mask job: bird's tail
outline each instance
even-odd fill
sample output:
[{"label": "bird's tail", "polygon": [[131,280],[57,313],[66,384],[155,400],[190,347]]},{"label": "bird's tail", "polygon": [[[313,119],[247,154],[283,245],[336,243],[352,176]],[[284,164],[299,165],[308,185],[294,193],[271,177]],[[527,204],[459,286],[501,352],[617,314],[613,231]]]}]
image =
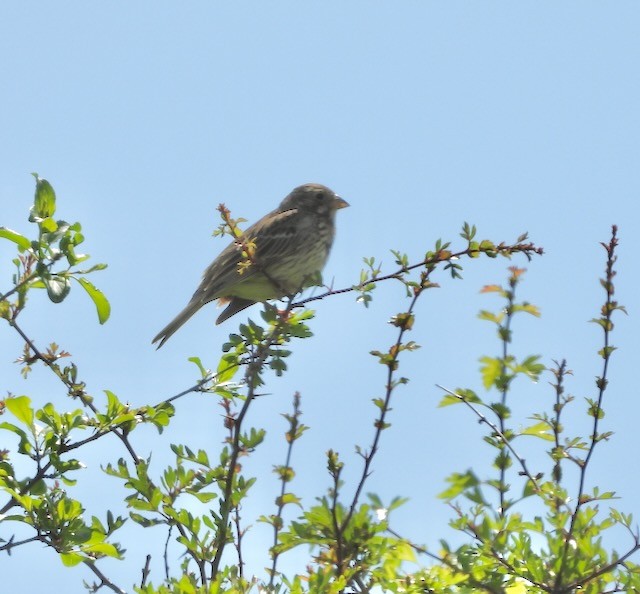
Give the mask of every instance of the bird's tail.
[{"label": "bird's tail", "polygon": [[[239,297],[234,297],[230,299],[229,304],[216,320],[216,325],[218,325],[225,321],[232,316],[256,303],[256,301],[248,299],[244,299]],[[218,303],[224,303],[228,301],[220,299]]]},{"label": "bird's tail", "polygon": [[167,326],[160,331],[156,337],[152,341],[152,345],[159,341],[157,348],[158,349],[189,319],[204,305],[198,301],[191,301]]}]

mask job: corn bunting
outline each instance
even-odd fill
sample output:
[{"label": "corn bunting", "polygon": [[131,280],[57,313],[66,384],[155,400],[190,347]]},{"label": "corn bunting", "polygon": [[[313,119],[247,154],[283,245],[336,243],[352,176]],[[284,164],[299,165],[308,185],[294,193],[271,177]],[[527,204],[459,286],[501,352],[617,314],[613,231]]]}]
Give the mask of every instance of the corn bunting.
[{"label": "corn bunting", "polygon": [[255,303],[292,295],[307,287],[321,283],[321,272],[327,260],[335,236],[335,214],[337,210],[349,206],[346,202],[327,187],[319,184],[305,184],[294,189],[275,210],[266,215],[225,248],[204,272],[202,281],[188,304],[153,340],[160,347],[193,315],[205,304],[216,299],[229,304],[216,320],[217,325]]}]

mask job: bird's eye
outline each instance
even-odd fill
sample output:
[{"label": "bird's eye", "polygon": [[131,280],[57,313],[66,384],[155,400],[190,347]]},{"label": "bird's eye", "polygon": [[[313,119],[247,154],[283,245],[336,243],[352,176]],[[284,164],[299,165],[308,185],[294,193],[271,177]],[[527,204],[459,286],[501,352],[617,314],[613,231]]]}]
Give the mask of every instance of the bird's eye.
[{"label": "bird's eye", "polygon": [[324,199],[324,192],[320,191],[316,193],[316,199],[320,200]]}]

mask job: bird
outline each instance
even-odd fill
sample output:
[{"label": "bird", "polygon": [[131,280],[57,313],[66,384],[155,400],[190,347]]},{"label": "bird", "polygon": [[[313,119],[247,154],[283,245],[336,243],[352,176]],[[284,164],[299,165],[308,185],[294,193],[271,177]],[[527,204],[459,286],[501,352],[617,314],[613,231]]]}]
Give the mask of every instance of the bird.
[{"label": "bird", "polygon": [[215,300],[228,305],[215,321],[220,324],[232,316],[256,303],[291,296],[310,286],[321,284],[321,272],[327,261],[335,237],[335,216],[337,211],[350,205],[327,186],[316,183],[307,183],[293,189],[276,208],[247,229],[224,249],[205,270],[200,284],[187,305],[152,341],[159,348],[204,305]]}]

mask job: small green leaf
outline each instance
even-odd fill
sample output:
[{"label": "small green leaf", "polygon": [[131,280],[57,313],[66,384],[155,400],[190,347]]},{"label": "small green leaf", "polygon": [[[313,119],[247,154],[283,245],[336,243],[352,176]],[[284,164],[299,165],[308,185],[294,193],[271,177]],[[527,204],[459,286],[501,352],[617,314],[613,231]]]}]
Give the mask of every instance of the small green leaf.
[{"label": "small green leaf", "polygon": [[527,589],[526,585],[522,583],[516,583],[511,586],[505,588],[505,594],[526,594],[528,590]]},{"label": "small green leaf", "polygon": [[230,381],[236,374],[239,368],[239,358],[236,352],[230,352],[223,355],[220,360],[216,372],[216,381],[221,384]]},{"label": "small green leaf", "polygon": [[481,373],[485,389],[488,389],[495,385],[502,372],[502,363],[498,358],[485,357],[480,358],[481,364]]},{"label": "small green leaf", "polygon": [[485,310],[481,310],[478,315],[478,319],[489,321],[495,323],[496,325],[500,325],[504,318],[504,313],[495,314],[489,311]]},{"label": "small green leaf", "polygon": [[541,422],[530,426],[520,431],[520,435],[528,435],[538,437],[545,440],[550,441],[554,441],[554,436],[550,432],[550,428],[548,423],[544,422]]},{"label": "small green leaf", "polygon": [[0,425],[0,430],[6,430],[16,434],[20,437],[21,443],[28,443],[28,439],[27,435],[24,430],[20,428],[12,423],[2,422]]},{"label": "small green leaf", "polygon": [[455,404],[459,404],[463,402],[463,400],[453,395],[447,394],[446,394],[437,406],[442,407],[449,406]]},{"label": "small green leaf", "polygon": [[119,555],[117,548],[113,544],[105,542],[97,542],[92,544],[88,545],[82,547],[83,552],[91,554],[99,554],[115,558],[120,558],[120,553]]},{"label": "small green leaf", "polygon": [[451,500],[458,496],[462,493],[471,489],[479,485],[479,480],[471,470],[464,473],[453,473],[446,479],[449,484],[449,488],[439,494],[438,497],[447,500]]},{"label": "small green leaf", "polygon": [[534,495],[537,491],[538,490],[536,486],[531,480],[527,480],[525,484],[523,489],[523,493],[522,497],[525,498]]},{"label": "small green leaf", "polygon": [[52,216],[55,212],[56,208],[56,198],[54,190],[47,180],[39,177],[37,173],[33,173],[33,175],[36,180],[36,188],[34,200],[34,204],[32,208],[32,216],[42,220]]},{"label": "small green leaf", "polygon": [[462,388],[458,388],[452,393],[447,393],[439,404],[438,407],[443,407],[464,402],[479,403],[482,401],[473,390]]},{"label": "small green leaf", "polygon": [[30,489],[29,494],[37,496],[41,496],[45,494],[47,490],[47,486],[44,480],[39,480],[34,483]]},{"label": "small green leaf", "polygon": [[65,566],[70,567],[77,565],[83,561],[84,557],[76,553],[70,552],[72,553],[60,553],[60,557],[62,561]]},{"label": "small green leaf", "polygon": [[4,238],[15,243],[20,249],[22,251],[30,248],[31,242],[25,237],[20,234],[5,227],[0,227],[0,238]]},{"label": "small green leaf", "polygon": [[209,373],[204,367],[199,357],[191,357],[187,360],[195,364],[198,368],[200,372],[202,378],[208,377]]},{"label": "small green leaf", "polygon": [[34,421],[34,411],[30,405],[31,402],[28,396],[19,396],[12,398],[7,398],[5,401],[6,408],[17,418],[23,423],[28,426],[32,426]]},{"label": "small green leaf", "polygon": [[403,541],[398,541],[394,547],[395,557],[403,561],[416,562],[416,556],[414,551],[410,543]]},{"label": "small green leaf", "polygon": [[42,230],[48,233],[53,233],[59,229],[58,223],[53,219],[50,216],[41,220],[40,223]]},{"label": "small green leaf", "polygon": [[81,277],[76,279],[85,290],[95,304],[100,324],[104,324],[110,317],[110,303],[101,291],[85,278]]},{"label": "small green leaf", "polygon": [[68,278],[60,276],[53,276],[43,279],[49,298],[54,303],[59,303],[63,301],[69,293],[71,286]]},{"label": "small green leaf", "polygon": [[540,309],[535,305],[525,302],[521,304],[517,304],[513,306],[513,312],[520,311],[531,314],[536,317],[540,317],[541,315]]},{"label": "small green leaf", "polygon": [[200,502],[205,503],[207,503],[212,500],[216,498],[218,496],[214,493],[206,492],[202,492],[188,491],[190,494],[197,498]]},{"label": "small green leaf", "polygon": [[289,504],[295,504],[301,506],[301,499],[296,495],[292,493],[285,493],[281,496],[276,498],[276,504],[279,506],[283,506]]}]

